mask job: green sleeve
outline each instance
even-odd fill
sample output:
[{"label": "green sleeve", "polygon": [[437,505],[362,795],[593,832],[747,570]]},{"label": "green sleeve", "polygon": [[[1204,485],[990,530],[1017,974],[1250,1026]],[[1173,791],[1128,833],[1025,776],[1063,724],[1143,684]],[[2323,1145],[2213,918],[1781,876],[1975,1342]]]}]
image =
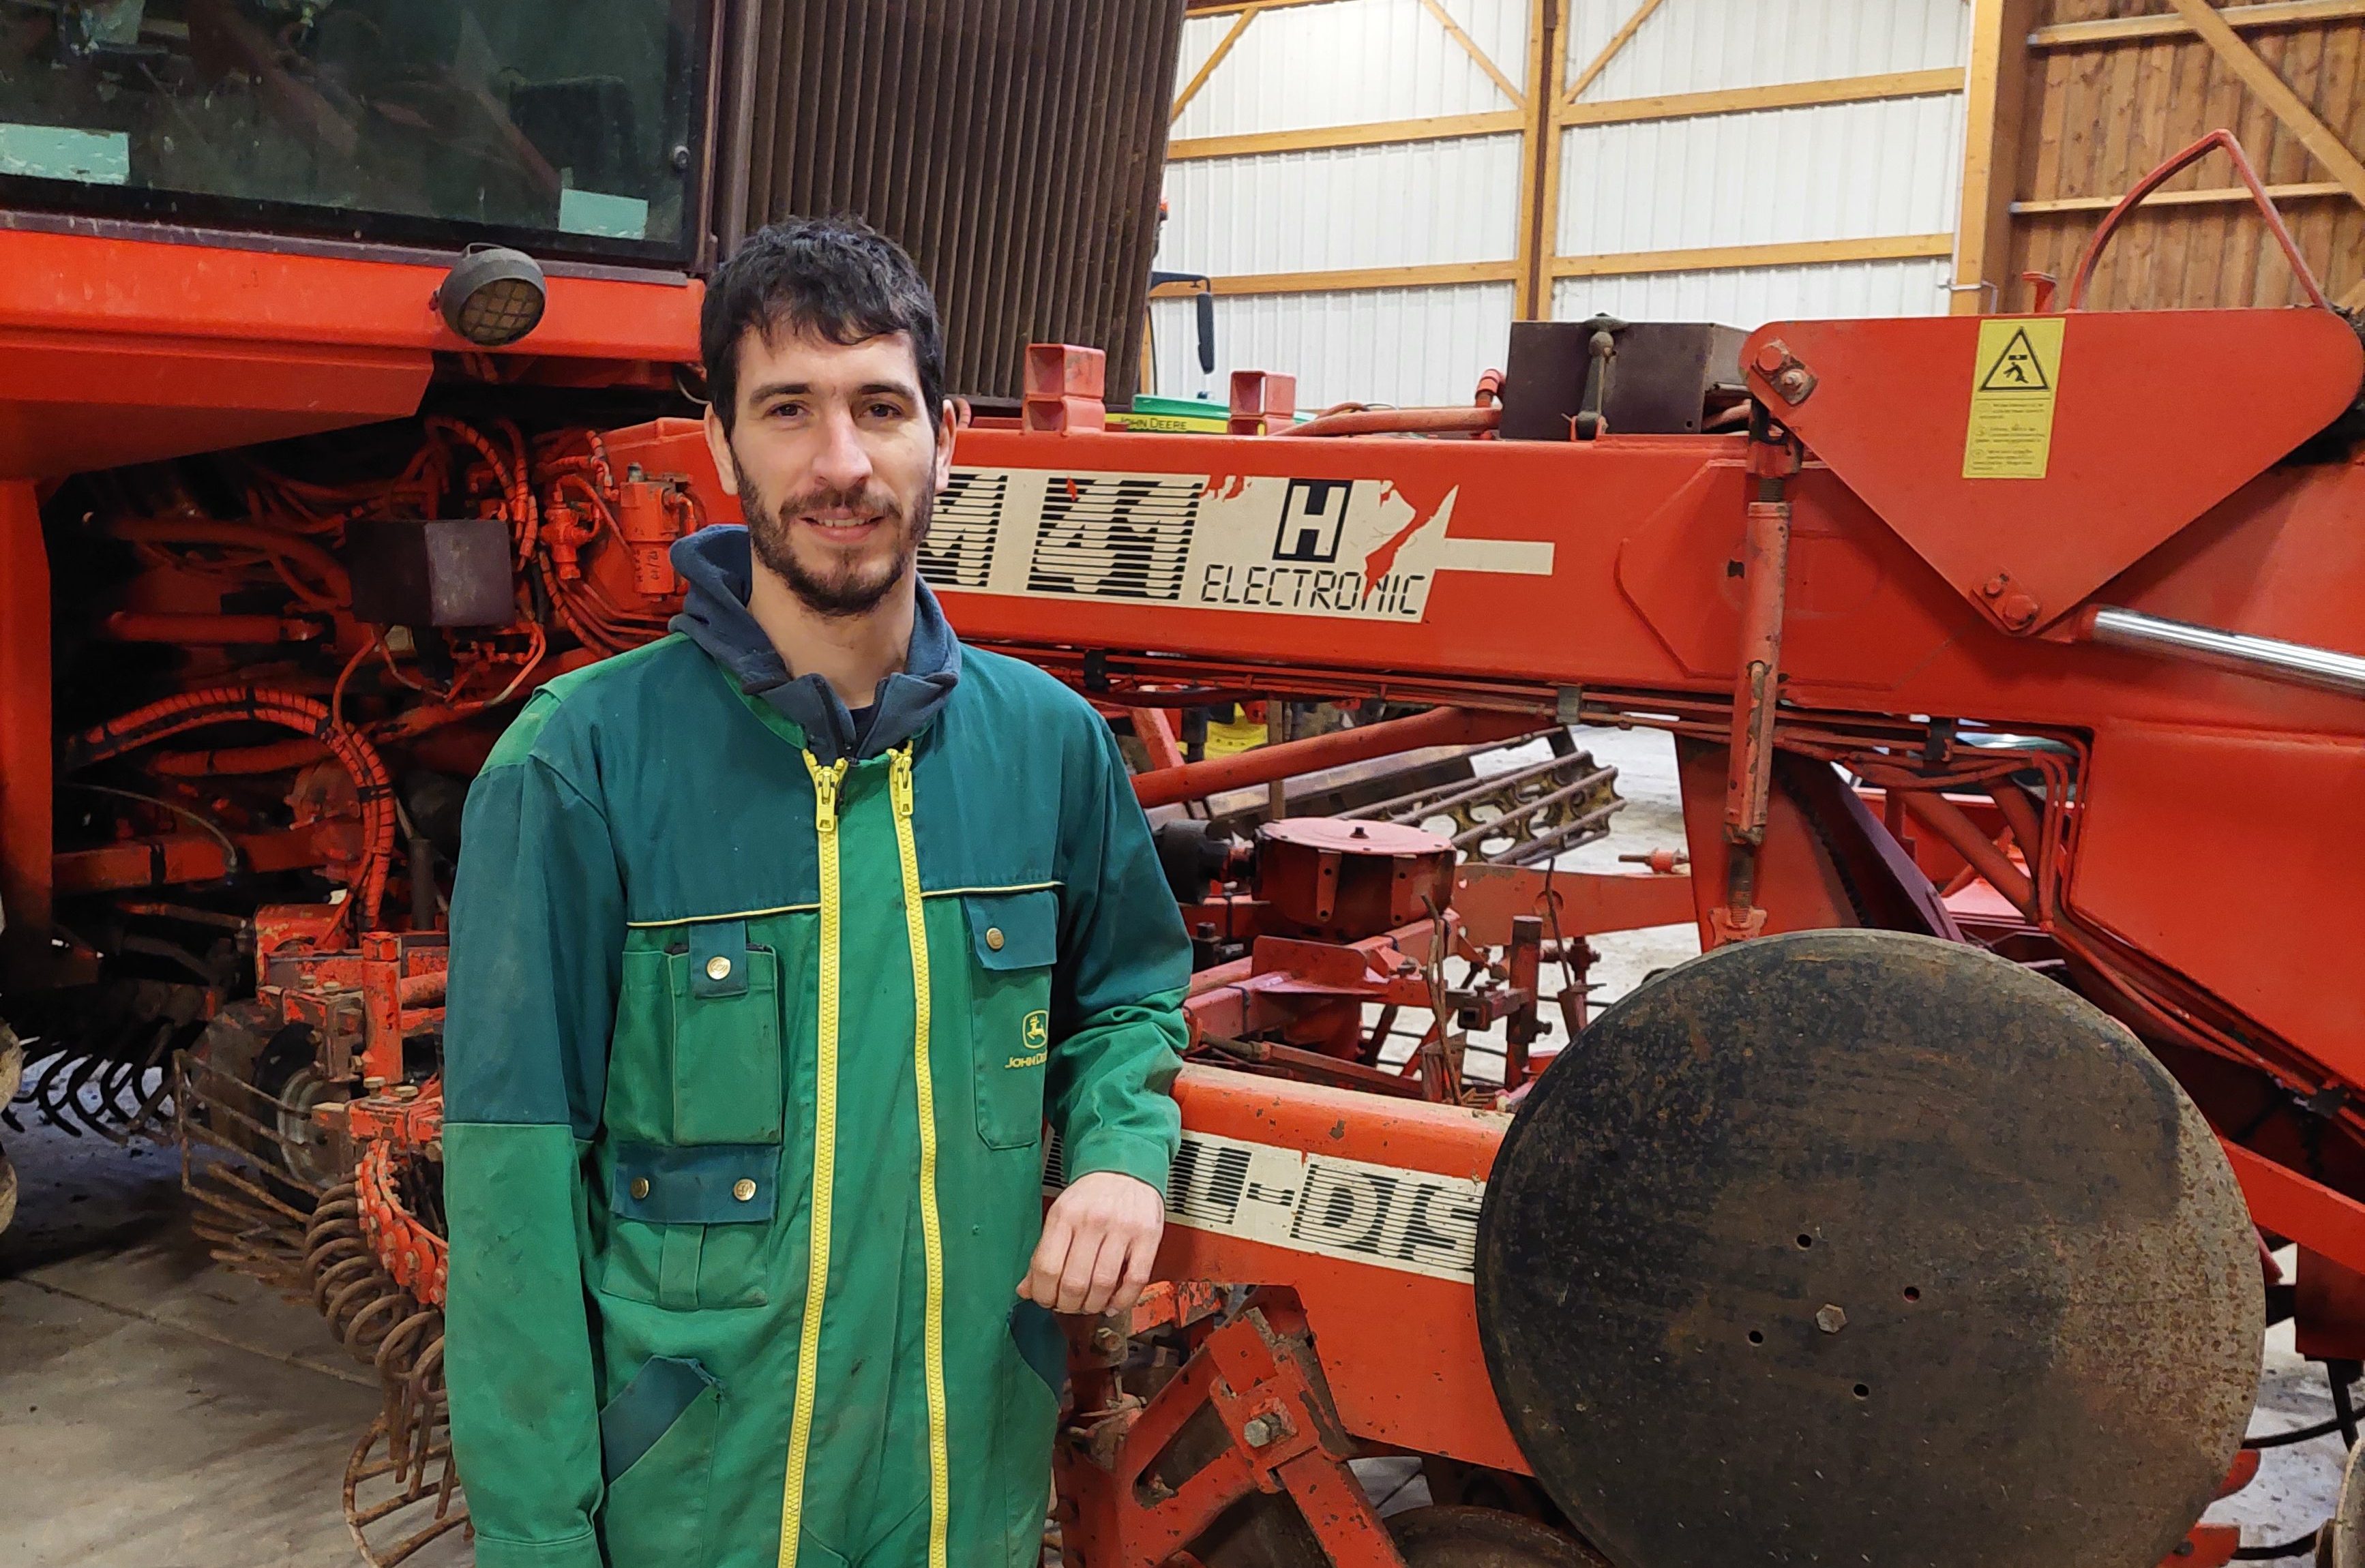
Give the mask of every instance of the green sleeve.
[{"label": "green sleeve", "polygon": [[1180,1005],[1189,980],[1191,946],[1118,751],[1095,714],[1089,742],[1070,748],[1060,846],[1063,887],[1059,957],[1052,988],[1054,1047],[1047,1087],[1052,1123],[1061,1133],[1066,1177],[1112,1170],[1149,1182],[1163,1194],[1180,1134],[1179,1111],[1170,1093],[1187,1034]]},{"label": "green sleeve", "polygon": [[479,1568],[601,1568],[592,1518],[602,1495],[597,1409],[580,1238],[587,1191],[582,1155],[598,1120],[623,932],[623,897],[607,823],[598,808],[546,762],[524,750],[544,714],[523,714],[470,791],[453,903],[446,1028],[445,1204],[450,1236],[446,1367],[454,1441],[476,1529]]}]

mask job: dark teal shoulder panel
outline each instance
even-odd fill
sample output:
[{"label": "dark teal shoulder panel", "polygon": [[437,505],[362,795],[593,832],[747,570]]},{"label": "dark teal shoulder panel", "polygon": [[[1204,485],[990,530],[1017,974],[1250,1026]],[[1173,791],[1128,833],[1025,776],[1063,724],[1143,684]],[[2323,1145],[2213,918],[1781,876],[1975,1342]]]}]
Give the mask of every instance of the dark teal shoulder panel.
[{"label": "dark teal shoulder panel", "polygon": [[675,635],[561,678],[543,689],[504,738],[488,767],[528,755],[545,764],[599,807],[613,835],[631,923],[666,922],[811,903],[818,896],[812,784],[797,750],[751,712],[722,669],[689,639]]},{"label": "dark teal shoulder panel", "polygon": [[1059,880],[1058,853],[1062,820],[1081,803],[1099,801],[1104,722],[1082,698],[1036,667],[1010,657],[964,645],[960,682],[934,722],[918,739],[915,754],[915,832],[924,883],[929,890],[1017,888]]}]

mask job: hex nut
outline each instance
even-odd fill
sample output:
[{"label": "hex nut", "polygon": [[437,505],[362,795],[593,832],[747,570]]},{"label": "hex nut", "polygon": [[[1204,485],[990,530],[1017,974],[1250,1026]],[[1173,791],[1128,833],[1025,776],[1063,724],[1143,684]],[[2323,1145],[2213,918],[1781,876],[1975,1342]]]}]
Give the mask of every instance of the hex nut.
[{"label": "hex nut", "polygon": [[1846,1326],[1847,1316],[1844,1309],[1837,1305],[1826,1304],[1819,1309],[1815,1315],[1816,1325],[1826,1334],[1836,1334]]}]

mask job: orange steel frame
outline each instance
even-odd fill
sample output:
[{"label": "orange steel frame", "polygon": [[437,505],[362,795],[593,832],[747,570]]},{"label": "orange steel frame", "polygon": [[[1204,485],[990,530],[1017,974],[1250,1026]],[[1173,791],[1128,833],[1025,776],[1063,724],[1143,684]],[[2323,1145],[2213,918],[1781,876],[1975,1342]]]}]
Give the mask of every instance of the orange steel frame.
[{"label": "orange steel frame", "polygon": [[[1452,499],[1453,536],[1551,543],[1548,574],[1439,577],[1421,616],[1381,623],[1111,599],[944,591],[962,635],[1030,656],[1108,700],[1175,708],[1177,686],[1317,698],[1376,696],[1453,706],[1421,729],[1476,737],[1569,718],[1671,728],[1706,766],[1687,770],[1696,920],[1715,941],[1734,902],[1775,930],[1847,919],[1807,871],[1754,747],[1840,761],[1908,796],[1891,826],[1940,838],[1994,879],[2024,925],[2057,941],[2100,999],[2157,1042],[2223,1128],[2273,1095],[2314,1094],[2351,1135],[2365,1126],[2365,1039],[2346,975],[2359,870],[2352,820],[2365,791],[2365,709],[2355,699],[2080,642],[2079,610],[2099,602],[2229,631],[2365,655],[2365,468],[2275,465],[2356,396],[2358,342],[2329,313],[2244,311],[2071,317],[2048,477],[1996,484],[1960,477],[1976,319],[1788,325],[1758,332],[1744,352],[1754,395],[1784,422],[1749,435],[1609,436],[1586,443],[963,431],[959,465],[1084,475],[1178,474],[1217,487],[1245,476],[1382,482],[1431,511]],[[0,231],[0,887],[17,973],[36,965],[50,886],[48,587],[37,513],[41,483],[70,473],[411,415],[441,360],[483,380],[638,385],[695,354],[696,283],[554,277],[548,319],[518,354],[473,355],[431,308],[441,269],[395,262]],[[1273,1249],[1176,1225],[1160,1257],[1161,1277],[1289,1286],[1315,1336],[1339,1422],[1353,1439],[1524,1472],[1488,1386],[1468,1287]],[[1505,1117],[1193,1068],[1177,1091],[1191,1129],[1483,1180]],[[2365,1159],[2353,1137],[2307,1154],[2297,1133],[2268,1129],[2235,1147],[2236,1168],[2262,1225],[2365,1271]],[[1465,877],[1459,903],[1474,941],[1500,944],[1514,914],[1660,916],[1651,898],[1564,882],[1548,911],[1541,872]],[[1937,718],[2023,737],[2002,755],[2056,785],[2044,807],[1958,746]],[[1146,798],[1248,783],[1311,757],[1279,747],[1265,760],[1145,775]],[[649,452],[712,491],[712,468],[688,424]],[[1943,796],[1910,763],[1945,756],[1962,778]],[[1989,845],[1995,821],[2015,826],[2016,861]],[[1754,879],[1736,900],[1735,849]],[[1960,793],[1995,801],[1976,820]]]}]

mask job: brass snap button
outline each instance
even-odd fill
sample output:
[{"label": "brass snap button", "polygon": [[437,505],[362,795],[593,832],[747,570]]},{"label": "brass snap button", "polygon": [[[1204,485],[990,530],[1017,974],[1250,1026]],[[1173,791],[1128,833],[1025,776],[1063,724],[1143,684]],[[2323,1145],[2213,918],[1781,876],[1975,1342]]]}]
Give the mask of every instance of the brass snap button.
[{"label": "brass snap button", "polygon": [[732,971],[732,963],[729,958],[717,954],[709,959],[705,967],[705,972],[710,979],[717,981],[726,979]]},{"label": "brass snap button", "polygon": [[732,1191],[734,1200],[743,1203],[751,1202],[757,1191],[757,1183],[751,1179],[742,1178],[734,1184]]},{"label": "brass snap button", "polygon": [[985,940],[989,948],[999,952],[1005,945],[1005,936],[999,927],[989,927],[985,934]]},{"label": "brass snap button", "polygon": [[646,1177],[639,1177],[632,1180],[629,1186],[629,1191],[632,1197],[636,1200],[647,1198],[652,1185]]}]

